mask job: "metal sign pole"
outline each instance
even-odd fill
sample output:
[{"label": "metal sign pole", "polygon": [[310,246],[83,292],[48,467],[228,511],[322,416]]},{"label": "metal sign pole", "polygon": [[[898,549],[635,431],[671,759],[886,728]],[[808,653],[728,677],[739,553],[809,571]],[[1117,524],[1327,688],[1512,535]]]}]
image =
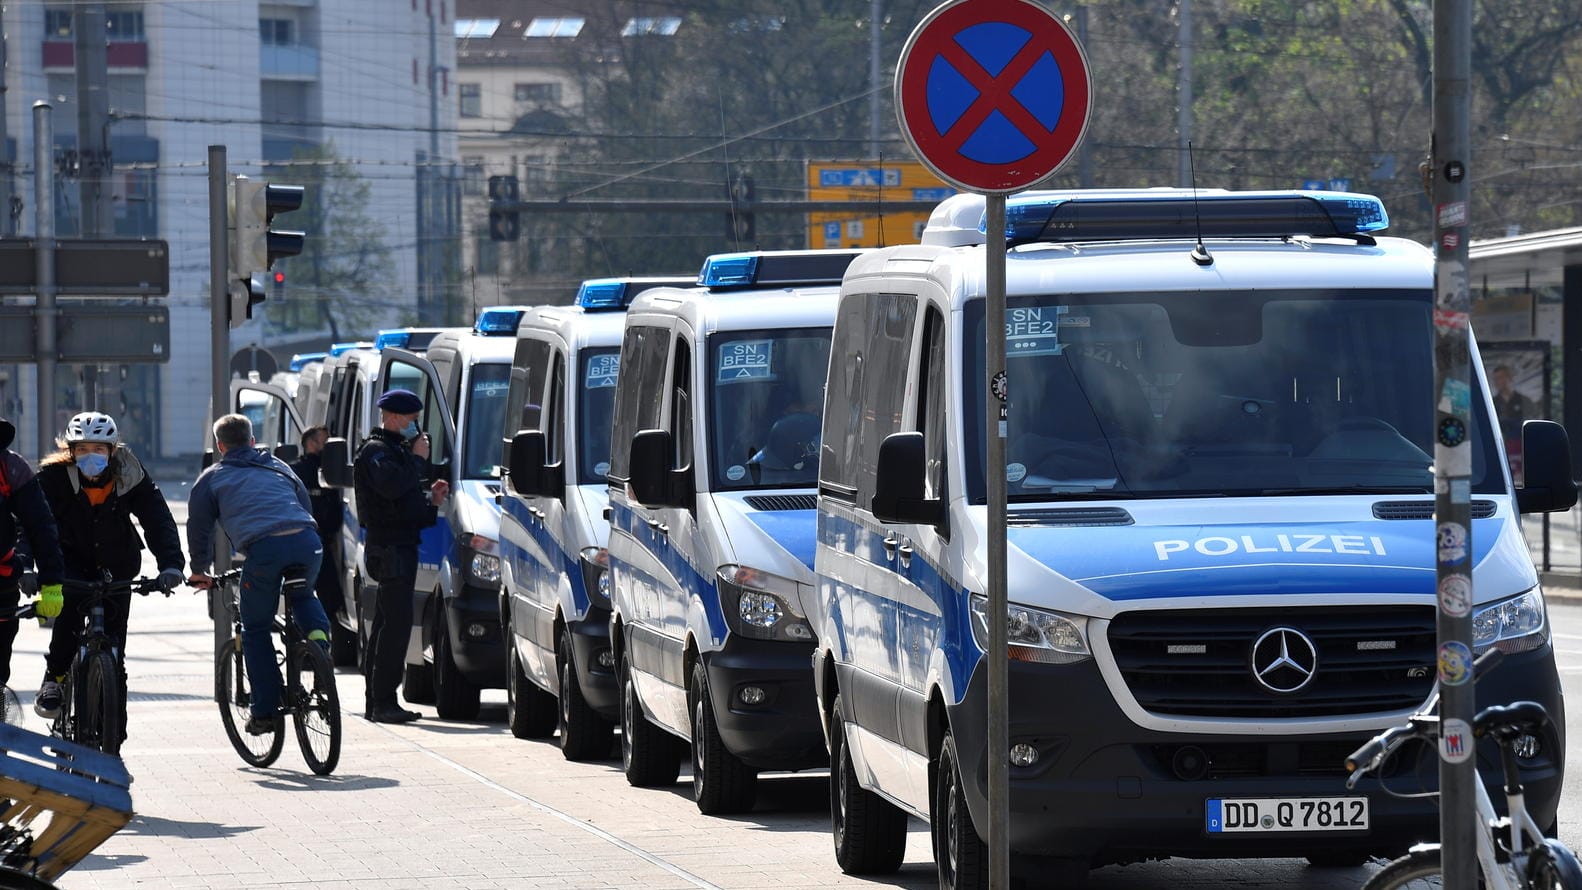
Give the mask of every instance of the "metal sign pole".
[{"label": "metal sign pole", "polygon": [[988,710],[989,888],[1009,890],[1008,682],[1007,506],[1006,454],[1008,405],[1008,381],[1006,375],[1006,197],[1002,194],[986,195],[986,277],[985,370],[991,397],[987,399],[987,521],[989,649],[983,660],[987,668]]},{"label": "metal sign pole", "polygon": [[1471,725],[1475,704],[1472,670],[1472,534],[1470,507],[1471,443],[1469,328],[1467,159],[1470,146],[1469,78],[1472,5],[1466,0],[1436,0],[1434,7],[1434,55],[1432,196],[1436,211],[1435,324],[1435,485],[1438,670],[1440,686],[1440,826],[1444,887],[1448,890],[1473,890],[1478,885],[1476,791],[1477,774]]},{"label": "metal sign pole", "polygon": [[52,106],[40,100],[33,105],[35,141],[34,155],[36,238],[37,246],[35,251],[37,359],[37,433],[38,455],[40,461],[54,450],[56,406],[57,318],[55,275],[55,209],[52,118]]},{"label": "metal sign pole", "polygon": [[[208,148],[211,320],[211,422],[228,412],[229,396],[229,254],[226,151],[225,145],[212,145]],[[214,624],[214,643],[216,658],[231,638],[229,607],[223,596],[224,590],[217,586],[210,590],[209,612]],[[223,531],[216,526],[213,564],[216,574],[230,568],[230,545]],[[212,429],[205,429],[204,437],[206,447],[213,448]],[[222,701],[222,694],[217,685],[214,691],[216,701]]]}]

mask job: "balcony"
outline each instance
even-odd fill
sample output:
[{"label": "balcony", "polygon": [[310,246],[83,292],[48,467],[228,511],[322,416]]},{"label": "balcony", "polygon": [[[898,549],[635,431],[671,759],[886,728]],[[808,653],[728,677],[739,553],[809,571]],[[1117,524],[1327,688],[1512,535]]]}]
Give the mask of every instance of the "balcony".
[{"label": "balcony", "polygon": [[[147,71],[149,58],[148,43],[141,41],[110,41],[107,46],[107,68],[117,71]],[[70,71],[75,69],[74,46],[72,40],[44,40],[42,44],[43,69],[58,71]]]},{"label": "balcony", "polygon": [[316,81],[319,76],[319,48],[299,44],[287,45],[262,44],[260,48],[260,77],[264,79],[299,81]]}]

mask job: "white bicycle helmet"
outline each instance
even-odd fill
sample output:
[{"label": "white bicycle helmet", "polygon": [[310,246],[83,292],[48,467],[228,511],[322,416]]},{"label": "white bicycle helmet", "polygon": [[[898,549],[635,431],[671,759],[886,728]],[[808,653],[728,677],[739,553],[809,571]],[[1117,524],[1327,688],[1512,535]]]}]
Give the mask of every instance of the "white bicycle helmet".
[{"label": "white bicycle helmet", "polygon": [[93,443],[102,443],[113,446],[118,443],[118,429],[114,420],[107,414],[89,411],[77,414],[71,418],[67,425],[64,438],[67,445],[84,442]]}]

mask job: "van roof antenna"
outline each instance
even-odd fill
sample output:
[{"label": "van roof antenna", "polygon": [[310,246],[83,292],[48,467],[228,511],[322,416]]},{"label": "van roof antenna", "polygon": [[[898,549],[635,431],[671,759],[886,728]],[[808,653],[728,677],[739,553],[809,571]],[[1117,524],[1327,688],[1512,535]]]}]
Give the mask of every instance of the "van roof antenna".
[{"label": "van roof antenna", "polygon": [[1189,140],[1187,147],[1189,158],[1194,217],[1197,238],[1195,246],[1190,255],[1192,260],[1200,266],[1208,266],[1213,264],[1214,260],[1204,244],[1201,232],[1201,218],[1198,204],[1195,171],[1195,159],[1193,151],[1193,144]]}]

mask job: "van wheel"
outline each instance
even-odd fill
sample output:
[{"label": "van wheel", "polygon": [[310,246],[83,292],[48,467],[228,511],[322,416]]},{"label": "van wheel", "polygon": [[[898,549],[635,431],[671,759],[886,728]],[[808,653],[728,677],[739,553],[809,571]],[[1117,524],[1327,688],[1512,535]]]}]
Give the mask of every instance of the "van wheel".
[{"label": "van wheel", "polygon": [[940,887],[952,890],[981,890],[988,887],[988,849],[973,824],[963,788],[959,756],[952,735],[947,732],[941,749],[931,817],[931,831]]},{"label": "van wheel", "polygon": [[569,636],[563,632],[557,646],[559,725],[561,749],[566,760],[580,761],[601,759],[608,756],[614,732],[614,725],[588,705],[581,691]]},{"label": "van wheel", "polygon": [[519,739],[542,739],[554,734],[556,715],[553,699],[530,681],[522,667],[514,642],[508,646],[507,719],[512,734]]},{"label": "van wheel", "polygon": [[649,721],[644,714],[638,701],[629,663],[623,659],[620,672],[621,680],[620,714],[621,718],[622,766],[628,782],[635,787],[652,787],[673,784],[679,774],[681,752],[674,736]]},{"label": "van wheel", "polygon": [[700,662],[693,666],[689,695],[692,715],[692,761],[694,798],[700,812],[707,815],[746,812],[752,809],[756,796],[757,773],[728,750],[720,736],[707,686],[706,671]]},{"label": "van wheel", "polygon": [[458,720],[476,720],[480,707],[480,689],[461,674],[454,661],[445,609],[441,604],[435,628],[433,669],[435,705],[440,718]]},{"label": "van wheel", "polygon": [[894,873],[904,861],[907,827],[907,814],[879,795],[862,787],[857,780],[851,756],[845,741],[842,699],[838,695],[834,702],[830,724],[831,769],[830,780],[832,825],[837,863],[844,873],[856,875]]}]

